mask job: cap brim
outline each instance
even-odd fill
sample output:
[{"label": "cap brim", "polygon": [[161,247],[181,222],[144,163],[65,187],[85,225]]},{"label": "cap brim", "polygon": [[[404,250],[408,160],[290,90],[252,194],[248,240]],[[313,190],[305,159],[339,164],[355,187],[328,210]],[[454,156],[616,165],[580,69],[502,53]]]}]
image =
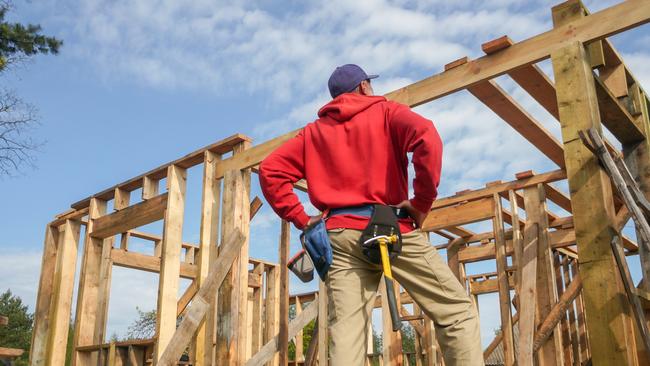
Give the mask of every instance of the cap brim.
[{"label": "cap brim", "polygon": [[368,75],[368,78],[366,79],[374,79],[379,77],[380,76],[375,74],[373,75]]}]

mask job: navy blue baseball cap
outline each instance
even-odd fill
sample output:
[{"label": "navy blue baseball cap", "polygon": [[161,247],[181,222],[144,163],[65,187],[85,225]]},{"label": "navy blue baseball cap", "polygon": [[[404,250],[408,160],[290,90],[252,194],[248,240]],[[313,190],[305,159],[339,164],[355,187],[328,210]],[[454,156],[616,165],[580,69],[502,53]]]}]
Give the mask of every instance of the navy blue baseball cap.
[{"label": "navy blue baseball cap", "polygon": [[373,79],[378,77],[378,75],[367,75],[363,69],[357,65],[353,64],[346,64],[336,68],[329,78],[328,85],[331,96],[335,98],[339,95],[353,90],[364,80]]}]

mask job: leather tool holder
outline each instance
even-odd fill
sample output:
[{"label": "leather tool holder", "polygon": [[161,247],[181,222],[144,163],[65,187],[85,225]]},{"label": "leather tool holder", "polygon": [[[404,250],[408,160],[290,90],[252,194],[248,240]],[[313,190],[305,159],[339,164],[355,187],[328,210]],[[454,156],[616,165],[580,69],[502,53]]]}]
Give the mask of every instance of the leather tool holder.
[{"label": "leather tool holder", "polygon": [[397,217],[392,207],[386,205],[376,204],[373,207],[373,212],[367,227],[363,231],[359,241],[363,252],[370,261],[375,264],[381,264],[381,256],[377,242],[373,242],[369,244],[363,244],[368,240],[375,237],[383,235],[389,236],[393,235],[397,235],[398,239],[397,243],[388,245],[389,254],[391,259],[396,258],[401,252],[402,238]]}]

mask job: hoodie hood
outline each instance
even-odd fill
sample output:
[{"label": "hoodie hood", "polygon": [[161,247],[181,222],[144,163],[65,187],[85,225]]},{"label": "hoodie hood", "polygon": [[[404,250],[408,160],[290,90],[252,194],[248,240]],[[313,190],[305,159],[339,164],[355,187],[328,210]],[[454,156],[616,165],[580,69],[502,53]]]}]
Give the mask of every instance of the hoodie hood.
[{"label": "hoodie hood", "polygon": [[321,108],[318,112],[318,116],[322,118],[326,116],[340,122],[348,121],[358,113],[379,102],[386,101],[386,98],[382,96],[367,96],[355,93],[345,93],[340,95]]}]

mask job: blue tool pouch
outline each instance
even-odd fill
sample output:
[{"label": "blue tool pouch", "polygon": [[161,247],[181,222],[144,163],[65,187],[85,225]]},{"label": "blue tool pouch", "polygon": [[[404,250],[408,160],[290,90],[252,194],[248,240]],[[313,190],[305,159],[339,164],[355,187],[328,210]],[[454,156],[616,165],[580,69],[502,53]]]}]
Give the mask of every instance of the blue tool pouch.
[{"label": "blue tool pouch", "polygon": [[325,221],[321,219],[317,223],[310,226],[301,234],[300,238],[303,246],[309,255],[320,278],[325,281],[327,277],[327,273],[332,263],[333,258],[332,254],[332,250],[326,226]]}]

